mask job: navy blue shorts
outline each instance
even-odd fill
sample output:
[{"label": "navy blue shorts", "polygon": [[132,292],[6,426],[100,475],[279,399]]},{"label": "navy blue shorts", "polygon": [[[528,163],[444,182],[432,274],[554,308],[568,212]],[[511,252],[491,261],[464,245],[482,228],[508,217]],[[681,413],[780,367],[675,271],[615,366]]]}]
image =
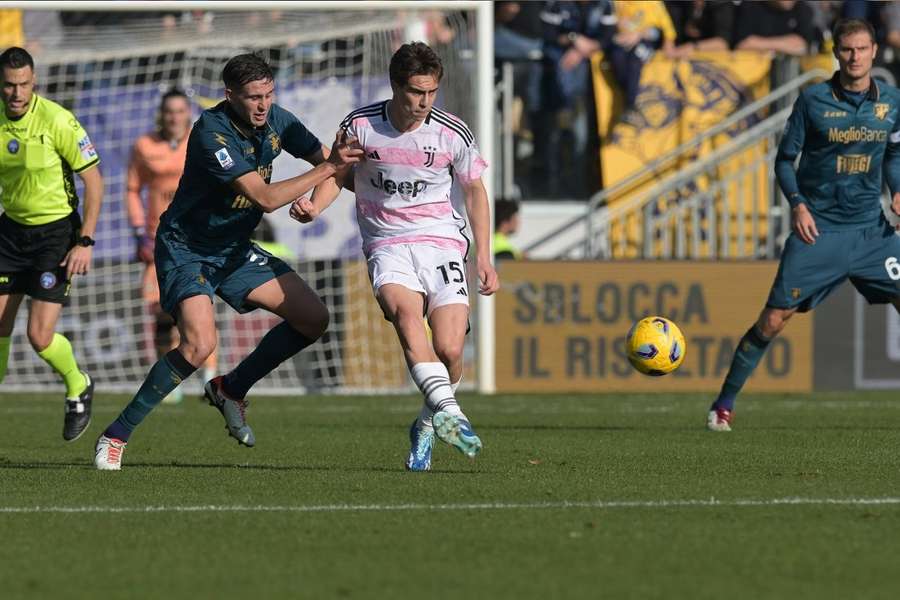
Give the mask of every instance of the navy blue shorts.
[{"label": "navy blue shorts", "polygon": [[180,302],[192,296],[205,295],[211,299],[215,293],[239,313],[250,312],[257,307],[246,303],[246,299],[250,292],[269,281],[293,270],[288,264],[252,243],[242,250],[223,256],[206,254],[190,248],[169,235],[157,235],[155,252],[161,309],[174,316]]},{"label": "navy blue shorts", "polygon": [[857,290],[871,303],[887,303],[900,295],[900,240],[888,222],[868,228],[844,231],[821,232],[813,245],[806,244],[793,233],[788,238],[783,251],[778,271],[767,302],[768,307],[785,309],[797,308],[799,312],[809,311],[821,302],[848,278]]}]

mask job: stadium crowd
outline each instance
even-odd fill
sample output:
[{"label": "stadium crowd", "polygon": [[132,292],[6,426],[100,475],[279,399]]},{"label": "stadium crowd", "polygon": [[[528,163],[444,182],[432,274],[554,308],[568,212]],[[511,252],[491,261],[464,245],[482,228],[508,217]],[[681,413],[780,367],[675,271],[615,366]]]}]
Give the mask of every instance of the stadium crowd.
[{"label": "stadium crowd", "polygon": [[[877,62],[881,76],[895,82],[900,74],[900,61],[895,61],[900,44],[900,1],[829,0],[816,2],[801,0],[621,0],[553,1],[541,2],[495,1],[495,57],[498,64],[512,63],[514,75],[515,170],[517,194],[524,199],[540,198],[585,199],[603,187],[596,157],[599,148],[589,58],[601,50],[623,95],[623,119],[627,120],[636,103],[642,66],[658,51],[671,58],[687,58],[698,52],[740,50],[756,51],[782,59],[831,52],[831,28],[838,18],[864,18],[875,25],[880,50]],[[779,71],[773,69],[774,85],[778,84]]]}]

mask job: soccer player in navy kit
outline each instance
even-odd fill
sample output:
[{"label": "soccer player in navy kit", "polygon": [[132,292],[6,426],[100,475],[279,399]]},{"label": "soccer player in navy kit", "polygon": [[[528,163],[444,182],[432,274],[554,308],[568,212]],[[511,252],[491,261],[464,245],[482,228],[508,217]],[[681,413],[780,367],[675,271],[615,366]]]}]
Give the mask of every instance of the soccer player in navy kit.
[{"label": "soccer player in navy kit", "polygon": [[[102,470],[120,470],[122,454],[131,433],[158,403],[206,360],[217,344],[212,295],[217,295],[240,313],[263,308],[285,319],[264,336],[254,351],[229,373],[206,382],[205,397],[223,414],[228,432],[242,444],[253,447],[255,438],[245,419],[246,394],[255,382],[324,334],[329,320],[328,310],[316,294],[286,263],[249,241],[264,212],[277,210],[360,158],[362,151],[344,140],[335,142],[330,153],[295,116],[273,103],[274,77],[268,63],[254,54],[234,56],[223,69],[226,100],[203,113],[190,133],[184,173],[170,208],[162,215],[156,239],[155,256],[162,308],[176,318],[182,342],[154,365],[135,397],[99,438],[95,450],[95,466]],[[271,185],[272,161],[283,150],[316,166],[305,174]]]},{"label": "soccer player in navy kit", "polygon": [[[741,339],[721,391],[708,413],[707,428],[713,431],[730,431],[735,398],[771,342],[795,312],[810,311],[848,278],[869,303],[892,303],[900,312],[900,240],[884,216],[881,204],[882,182],[886,182],[892,194],[891,210],[900,216],[900,91],[872,78],[870,73],[877,48],[873,26],[862,20],[844,20],[836,25],[833,38],[840,69],[830,80],[805,89],[796,101],[776,157],[775,173],[792,209],[792,233],[787,240],[767,303],[756,323]],[[800,154],[800,164],[795,172],[794,162]]]}]

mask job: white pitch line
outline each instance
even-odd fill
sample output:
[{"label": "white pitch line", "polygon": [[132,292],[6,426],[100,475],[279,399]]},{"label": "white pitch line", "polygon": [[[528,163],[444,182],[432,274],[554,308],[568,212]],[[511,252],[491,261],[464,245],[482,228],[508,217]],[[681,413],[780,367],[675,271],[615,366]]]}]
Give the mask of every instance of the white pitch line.
[{"label": "white pitch line", "polygon": [[363,512],[465,511],[573,509],[587,508],[596,509],[661,508],[729,507],[836,506],[883,506],[900,505],[900,497],[848,498],[818,498],[787,497],[768,499],[744,499],[722,500],[717,499],[647,500],[612,500],[517,503],[405,504],[364,504],[302,505],[230,505],[92,506],[46,506],[0,507],[0,514],[91,513],[144,513],[251,512],[269,513],[273,512],[316,513]]}]

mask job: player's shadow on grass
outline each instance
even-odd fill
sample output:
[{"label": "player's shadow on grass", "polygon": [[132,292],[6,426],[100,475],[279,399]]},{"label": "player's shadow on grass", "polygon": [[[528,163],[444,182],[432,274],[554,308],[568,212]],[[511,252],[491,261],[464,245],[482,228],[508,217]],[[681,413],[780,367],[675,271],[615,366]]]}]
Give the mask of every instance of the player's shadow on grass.
[{"label": "player's shadow on grass", "polygon": [[647,426],[605,425],[566,425],[532,424],[506,425],[483,423],[479,427],[478,431],[482,432],[494,430],[503,431],[635,431],[647,429]]},{"label": "player's shadow on grass", "polygon": [[[124,465],[124,469],[209,469],[255,471],[275,471],[288,472],[292,471],[323,472],[332,471],[370,473],[391,473],[404,472],[403,466],[363,466],[349,467],[345,465],[275,465],[253,464],[215,463],[150,462],[130,462]],[[57,462],[37,461],[28,463],[0,462],[0,471],[5,470],[68,469],[95,470],[94,464],[82,462]],[[434,474],[480,474],[486,472],[470,469],[434,471]]]}]

